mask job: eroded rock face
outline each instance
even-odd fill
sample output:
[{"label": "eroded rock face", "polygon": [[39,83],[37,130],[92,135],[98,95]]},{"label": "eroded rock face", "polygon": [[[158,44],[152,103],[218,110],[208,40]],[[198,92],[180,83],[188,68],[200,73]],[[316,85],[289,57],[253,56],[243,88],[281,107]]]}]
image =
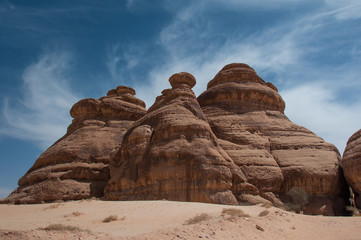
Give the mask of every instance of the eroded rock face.
[{"label": "eroded rock face", "polygon": [[287,194],[292,188],[297,187],[304,190],[309,196],[309,208],[311,213],[322,213],[320,209],[327,210],[326,214],[339,214],[343,207],[339,202],[345,186],[340,169],[340,156],[336,148],[305,128],[292,123],[283,113],[285,104],[274,85],[264,82],[251,67],[245,64],[228,64],[209,83],[206,91],[198,97],[199,103],[213,131],[219,140],[220,145],[241,169],[249,182],[257,187],[260,191],[260,195],[266,198],[271,193],[277,194],[279,200],[285,200]]},{"label": "eroded rock face", "polygon": [[342,161],[342,165],[345,177],[347,182],[352,189],[355,195],[355,203],[357,208],[361,209],[361,128],[349,138],[346,148],[343,155]]},{"label": "eroded rock face", "polygon": [[121,144],[124,133],[128,130],[134,121],[142,117],[146,112],[144,102],[133,96],[136,92],[132,89],[124,86],[120,86],[117,88],[109,91],[106,97],[103,97],[98,100],[94,99],[84,99],[75,104],[70,111],[73,121],[65,135],[50,147],[39,157],[31,168],[19,181],[19,187],[6,198],[4,202],[27,203],[31,203],[48,202],[56,200],[70,200],[87,198],[92,197],[102,197],[105,185],[109,179],[109,167],[110,155],[113,150]]},{"label": "eroded rock face", "polygon": [[195,85],[196,81],[190,73],[180,73],[172,75],[169,80],[173,89],[167,89],[163,91],[161,96],[157,97],[155,104],[150,108],[145,116],[135,123],[125,135],[122,145],[118,153],[114,157],[110,166],[111,178],[106,187],[104,200],[145,200],[166,199],[171,200],[231,204],[237,204],[237,200],[232,192],[232,187],[237,185],[240,191],[248,187],[243,174],[219,145],[217,138],[213,133],[201,109],[191,88]]},{"label": "eroded rock face", "polygon": [[[168,79],[173,88],[164,90],[146,113],[144,102],[134,97],[135,93],[133,89],[121,86],[108,92],[107,96],[99,99],[84,99],[75,104],[70,112],[74,119],[65,136],[59,140],[39,157],[27,174],[19,180],[19,187],[4,201],[22,203],[35,203],[46,201],[78,199],[103,196],[103,200],[152,200],[161,199],[229,204],[242,204],[271,203],[278,206],[291,201],[301,205],[305,213],[332,215],[342,215],[347,195],[347,189],[340,166],[340,156],[336,148],[305,128],[292,123],[284,114],[285,104],[276,87],[260,78],[252,68],[245,64],[236,63],[225,66],[209,83],[206,91],[197,98],[191,89],[197,82],[190,73],[176,73]],[[359,161],[360,130],[350,140],[345,152],[343,163],[348,180],[356,193],[360,194]]]}]

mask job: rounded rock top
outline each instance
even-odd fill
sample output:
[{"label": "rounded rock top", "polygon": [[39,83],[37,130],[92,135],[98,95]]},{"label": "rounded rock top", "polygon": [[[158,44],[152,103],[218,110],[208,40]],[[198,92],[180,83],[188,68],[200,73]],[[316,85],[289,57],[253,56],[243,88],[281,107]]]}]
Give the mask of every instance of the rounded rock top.
[{"label": "rounded rock top", "polygon": [[175,88],[183,84],[185,84],[192,88],[194,87],[196,83],[196,79],[195,78],[192,74],[185,72],[182,72],[174,74],[169,78],[170,85],[171,83],[172,88]]},{"label": "rounded rock top", "polygon": [[134,89],[126,86],[118,86],[115,90],[118,95],[122,94],[131,93],[129,94],[134,95],[136,94]]},{"label": "rounded rock top", "polygon": [[255,72],[255,70],[247,64],[243,63],[230,63],[232,64],[228,64],[224,66],[221,70],[222,71],[232,69],[236,69],[236,68],[240,70],[251,71]]},{"label": "rounded rock top", "polygon": [[[211,88],[220,84],[231,82],[245,83],[246,82],[254,82],[262,84],[265,84],[264,80],[260,77],[259,77],[254,69],[248,65],[244,63],[232,63],[223,67],[216,75],[207,85],[207,89]],[[271,88],[275,90],[272,86],[268,86]]]},{"label": "rounded rock top", "polygon": [[107,96],[109,97],[120,96],[118,95],[128,94],[135,95],[135,90],[129,87],[125,86],[119,86],[115,89],[112,89],[108,91]]}]

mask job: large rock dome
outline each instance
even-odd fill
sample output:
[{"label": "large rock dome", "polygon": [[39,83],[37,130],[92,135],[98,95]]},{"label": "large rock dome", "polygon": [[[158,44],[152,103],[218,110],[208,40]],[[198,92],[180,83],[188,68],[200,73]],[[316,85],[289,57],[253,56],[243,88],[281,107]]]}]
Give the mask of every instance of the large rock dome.
[{"label": "large rock dome", "polygon": [[343,209],[342,200],[345,186],[340,166],[340,155],[335,146],[325,141],[307,129],[291,122],[284,114],[285,104],[276,87],[272,84],[261,79],[252,68],[245,64],[234,63],[225,66],[209,83],[207,90],[198,97],[199,103],[213,131],[219,140],[221,146],[241,169],[249,182],[259,188],[261,196],[267,197],[271,193],[275,194],[282,201],[286,201],[287,193],[295,187],[300,188],[308,194],[309,200],[308,208],[309,212],[320,213],[318,209],[325,209],[329,214],[340,213]]},{"label": "large rock dome", "polygon": [[19,187],[12,192],[5,200],[5,202],[26,203],[33,203],[48,202],[58,200],[72,200],[103,196],[104,192],[104,188],[109,179],[109,167],[110,155],[113,150],[121,144],[124,133],[129,129],[133,122],[143,116],[146,112],[144,102],[134,97],[135,91],[128,87],[120,86],[115,89],[109,91],[106,97],[95,99],[90,98],[81,100],[75,104],[70,111],[73,121],[69,127],[67,133],[50,147],[38,158],[30,169],[19,181]]}]

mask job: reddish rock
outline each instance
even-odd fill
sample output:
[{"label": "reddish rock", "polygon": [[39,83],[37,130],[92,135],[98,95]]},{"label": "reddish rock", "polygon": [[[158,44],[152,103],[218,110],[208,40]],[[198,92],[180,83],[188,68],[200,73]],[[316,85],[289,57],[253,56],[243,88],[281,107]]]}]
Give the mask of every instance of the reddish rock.
[{"label": "reddish rock", "polygon": [[244,188],[245,178],[243,174],[219,145],[217,138],[213,133],[201,109],[191,88],[195,85],[196,81],[190,73],[178,73],[170,77],[171,89],[164,90],[144,117],[137,121],[125,135],[120,151],[114,157],[110,166],[111,178],[106,187],[104,200],[147,200],[164,199],[182,201],[191,201],[230,204],[238,204],[232,190],[236,184],[241,192]]},{"label": "reddish rock", "polygon": [[[102,196],[106,200],[150,200],[161,199],[229,204],[242,204],[271,203],[276,206],[291,202],[298,205],[305,213],[331,215],[342,215],[347,195],[347,188],[340,166],[340,155],[335,147],[305,128],[292,123],[284,114],[285,104],[276,87],[271,83],[266,83],[252,68],[245,64],[234,63],[224,67],[209,83],[206,91],[196,98],[192,90],[197,81],[191,74],[183,72],[172,75],[169,80],[172,88],[164,90],[146,113],[144,102],[134,97],[136,91],[127,87],[119,87],[108,92],[107,96],[99,99],[84,99],[75,104],[70,112],[74,119],[68,130],[67,134],[41,155],[26,175],[19,180],[19,187],[4,202],[31,203],[47,201],[77,199]],[[360,191],[360,153],[360,131],[350,138],[344,156],[343,165],[347,179],[359,197]]]},{"label": "reddish rock", "polygon": [[[301,188],[309,195],[310,203],[323,199],[322,203],[327,205],[337,202],[336,206],[330,207],[335,211],[328,214],[340,214],[342,206],[338,203],[338,197],[342,194],[345,187],[340,169],[340,156],[335,146],[326,142],[307,129],[291,122],[284,114],[285,104],[274,85],[261,79],[252,68],[245,64],[228,64],[209,83],[206,91],[199,96],[198,100],[206,116],[213,131],[218,138],[220,145],[243,171],[249,183],[255,185],[260,191],[260,195],[275,203],[279,199],[284,200],[285,194],[295,187]],[[274,198],[272,193],[279,197]]]},{"label": "reddish rock", "polygon": [[19,181],[19,187],[10,194],[5,200],[5,202],[25,203],[33,203],[46,202],[58,200],[70,200],[87,198],[92,197],[100,197],[103,195],[104,187],[109,179],[109,168],[110,154],[122,141],[122,137],[134,121],[142,117],[146,112],[144,102],[133,96],[135,93],[133,89],[126,87],[121,86],[108,92],[108,96],[98,99],[85,99],[81,100],[73,106],[70,112],[74,119],[65,136],[60,139],[50,147],[39,157],[31,168]]},{"label": "reddish rock", "polygon": [[355,195],[355,202],[357,208],[361,209],[361,128],[349,138],[348,142],[343,155],[342,162],[343,171],[347,182],[352,189],[352,190]]}]

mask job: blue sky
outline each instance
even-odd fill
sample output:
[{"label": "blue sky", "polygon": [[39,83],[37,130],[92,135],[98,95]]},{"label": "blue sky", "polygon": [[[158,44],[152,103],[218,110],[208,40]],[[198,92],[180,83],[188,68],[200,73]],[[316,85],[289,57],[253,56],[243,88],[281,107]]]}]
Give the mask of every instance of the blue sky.
[{"label": "blue sky", "polygon": [[162,90],[169,87],[168,78],[175,72],[188,71],[196,77],[197,83],[193,90],[198,95],[206,89],[206,85],[224,65],[234,62],[243,62],[252,66],[263,79],[276,85],[286,103],[286,115],[294,122],[308,128],[326,140],[336,145],[342,154],[348,138],[361,127],[361,2],[357,0],[276,0],[272,1],[264,0],[193,0],[126,0],[122,1],[108,0],[101,1],[93,0],[82,1],[52,0],[22,1],[0,0],[0,170],[0,197],[4,197],[17,186],[17,181],[32,165],[38,156],[56,140],[65,134],[67,126],[71,123],[69,111],[73,104],[83,98],[98,98],[105,95],[108,90],[119,85],[125,85],[135,88],[138,97],[151,106]]}]

